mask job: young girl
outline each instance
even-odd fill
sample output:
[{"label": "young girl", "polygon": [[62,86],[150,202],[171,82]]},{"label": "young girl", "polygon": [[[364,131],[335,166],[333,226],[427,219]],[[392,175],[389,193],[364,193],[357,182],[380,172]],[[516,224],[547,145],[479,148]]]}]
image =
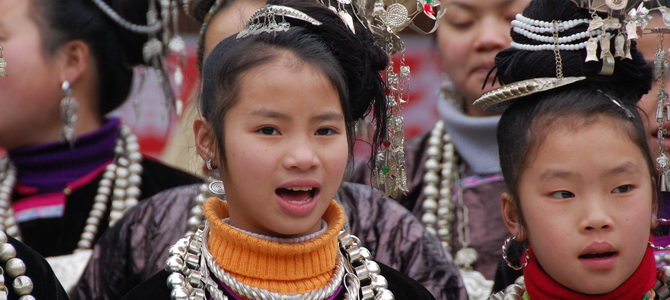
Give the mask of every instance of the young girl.
[{"label": "young girl", "polygon": [[300,299],[339,299],[355,297],[386,299],[433,298],[424,288],[396,271],[369,259],[369,252],[360,247],[359,241],[344,229],[344,214],[339,204],[332,200],[340,185],[349,156],[354,120],[364,116],[374,102],[378,129],[383,130],[384,90],[379,73],[387,63],[385,53],[373,43],[369,30],[357,23],[354,35],[337,14],[321,4],[299,1],[266,5],[254,14],[242,32],[226,39],[214,48],[203,66],[202,117],[194,125],[197,149],[209,167],[220,170],[227,202],[213,197],[204,203],[205,227],[178,242],[170,251],[165,270],[153,277],[126,296],[129,300],[144,297],[158,298],[195,296],[199,298]]},{"label": "young girl", "polygon": [[[201,205],[208,196],[198,194],[204,190],[195,185],[185,185],[161,193],[142,202],[137,209],[131,211],[102,237],[95,246],[91,261],[77,287],[76,296],[80,299],[117,299],[163,268],[169,247],[189,230],[196,230],[202,217]],[[342,182],[336,196],[345,214],[350,233],[357,236],[375,261],[385,264],[414,279],[425,287],[438,299],[463,299],[467,297],[456,268],[451,259],[442,249],[436,237],[427,232],[415,217],[394,200],[383,197],[383,193],[366,185]],[[245,27],[246,22],[253,13],[264,5],[266,1],[251,1],[247,0],[227,1],[200,0],[188,2],[189,14],[203,23],[200,34],[197,65],[202,67],[202,59],[207,58],[215,46],[228,36],[235,35]],[[196,155],[192,124],[198,112],[196,108],[189,125],[192,149]],[[173,226],[165,227],[156,222],[155,215],[170,221]],[[200,157],[195,165],[203,165]],[[200,101],[191,100],[190,105]],[[184,153],[183,149],[175,152]]]},{"label": "young girl", "polygon": [[[514,30],[512,48],[501,52],[496,59],[499,80],[509,85],[483,96],[475,104],[489,107],[511,105],[503,114],[498,127],[498,139],[502,171],[509,190],[502,198],[503,219],[512,236],[503,247],[503,255],[514,268],[523,267],[524,279],[494,295],[492,299],[521,297],[531,299],[654,299],[657,290],[665,289],[665,274],[660,272],[660,283],[656,284],[656,271],[649,231],[656,226],[655,170],[650,156],[642,120],[635,104],[650,87],[650,70],[640,53],[631,45],[631,59],[598,59],[584,63],[589,53],[582,48],[566,46],[582,42],[569,36],[593,37],[609,43],[608,34],[617,35],[615,28],[588,28],[595,11],[575,7],[572,1],[535,0],[517,19]],[[525,253],[518,262],[511,263],[513,240],[523,244]],[[546,42],[539,33],[551,36],[554,42],[548,47],[541,46]],[[609,55],[606,45],[602,50],[602,57]],[[622,50],[612,43],[611,51]]]}]

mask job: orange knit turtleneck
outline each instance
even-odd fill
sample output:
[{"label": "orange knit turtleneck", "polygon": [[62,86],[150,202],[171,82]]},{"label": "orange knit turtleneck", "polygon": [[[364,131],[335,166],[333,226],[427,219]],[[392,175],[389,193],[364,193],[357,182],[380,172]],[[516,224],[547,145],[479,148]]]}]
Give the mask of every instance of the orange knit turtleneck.
[{"label": "orange knit turtleneck", "polygon": [[329,283],[332,278],[337,263],[338,243],[338,234],[343,227],[344,221],[344,214],[342,208],[334,200],[324,213],[323,218],[328,224],[327,230],[321,235],[304,243],[288,244],[274,242],[248,235],[234,228],[221,220],[228,217],[228,207],[226,202],[216,198],[209,198],[203,206],[205,216],[210,224],[210,232],[208,238],[208,246],[211,253],[220,267],[238,280],[248,285],[284,294],[293,293],[303,293],[318,289]]}]

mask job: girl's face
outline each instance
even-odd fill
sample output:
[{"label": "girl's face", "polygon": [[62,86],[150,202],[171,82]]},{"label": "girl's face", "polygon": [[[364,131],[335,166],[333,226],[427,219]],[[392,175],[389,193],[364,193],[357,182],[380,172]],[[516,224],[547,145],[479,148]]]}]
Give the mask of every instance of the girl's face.
[{"label": "girl's face", "polygon": [[227,112],[224,122],[225,155],[227,164],[222,169],[230,213],[231,225],[253,232],[273,236],[300,236],[318,231],[321,226],[320,220],[339,188],[348,158],[348,144],[344,117],[338,92],[320,70],[299,60],[287,52],[282,52],[276,60],[250,70],[239,79],[239,101]]},{"label": "girl's face", "polygon": [[37,25],[29,15],[37,13],[31,7],[32,1],[18,0],[2,0],[0,4],[0,43],[3,47],[3,55],[7,61],[7,69],[8,77],[0,77],[0,135],[0,147],[11,149],[22,146],[40,143],[45,141],[58,140],[61,123],[58,110],[59,101],[62,96],[58,70],[59,60],[46,54],[42,42],[42,36]]},{"label": "girl's face", "polygon": [[[606,117],[601,117],[593,123],[574,126],[575,120],[557,121],[536,151],[534,157],[519,178],[519,200],[525,223],[524,232],[542,267],[557,282],[572,290],[587,294],[599,294],[612,291],[631,276],[640,263],[645,253],[654,215],[652,187],[651,179],[644,155],[618,123]],[[518,220],[508,228],[514,236],[518,236],[521,230],[517,215],[510,212],[510,203],[504,200],[503,207],[507,220]]]},{"label": "girl's face", "polygon": [[487,74],[494,65],[494,59],[496,54],[510,45],[511,39],[510,35],[511,23],[517,13],[521,13],[530,0],[447,0],[444,4],[447,10],[439,25],[437,37],[444,70],[466,101],[466,114],[477,116],[489,114],[480,109],[473,106],[472,102],[484,92],[493,88],[489,85],[482,91],[482,86]]}]

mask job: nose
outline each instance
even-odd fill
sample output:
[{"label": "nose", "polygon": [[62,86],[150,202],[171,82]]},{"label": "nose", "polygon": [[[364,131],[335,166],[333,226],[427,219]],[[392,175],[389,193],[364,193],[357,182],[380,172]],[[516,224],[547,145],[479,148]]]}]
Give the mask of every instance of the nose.
[{"label": "nose", "polygon": [[591,232],[608,231],[612,229],[614,224],[612,218],[607,209],[607,204],[604,197],[591,197],[591,199],[584,200],[589,204],[581,210],[583,213],[582,223],[580,227],[583,232]]},{"label": "nose", "polygon": [[284,166],[286,169],[290,169],[302,171],[309,171],[319,166],[320,162],[316,147],[313,143],[311,143],[306,139],[294,139],[287,144],[287,151],[284,160]]},{"label": "nose", "polygon": [[475,40],[474,46],[476,51],[499,51],[508,47],[511,41],[510,33],[511,25],[506,19],[501,16],[495,15],[487,15],[482,18],[478,31],[479,31]]}]

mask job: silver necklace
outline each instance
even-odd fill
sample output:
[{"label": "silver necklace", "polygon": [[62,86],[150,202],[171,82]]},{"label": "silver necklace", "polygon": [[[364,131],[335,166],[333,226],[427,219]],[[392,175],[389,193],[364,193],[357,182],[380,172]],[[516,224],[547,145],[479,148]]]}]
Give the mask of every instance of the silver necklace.
[{"label": "silver necklace", "polygon": [[462,247],[457,251],[454,261],[459,268],[470,299],[486,299],[490,293],[493,283],[478,272],[473,269],[478,257],[477,251],[470,247],[469,218],[469,211],[463,200],[462,188],[457,188],[456,206],[452,201],[454,186],[460,179],[455,148],[448,133],[444,129],[444,121],[440,120],[435,125],[430,134],[427,151],[428,158],[424,164],[425,174],[423,179],[424,185],[423,192],[425,199],[422,204],[423,214],[421,220],[428,231],[438,236],[442,246],[450,253],[452,249],[451,242],[452,233],[451,229],[454,219],[458,219],[457,227],[459,241]]},{"label": "silver necklace", "polygon": [[[670,267],[665,266],[658,269],[657,274],[657,282],[654,287],[643,295],[642,299],[660,299],[658,300],[670,299],[670,295],[666,292],[670,289],[670,278],[665,274],[670,274]],[[520,276],[515,281],[515,283],[508,286],[503,290],[491,295],[488,300],[518,299],[530,299],[530,295],[526,298],[524,295],[526,291],[524,276]],[[653,298],[654,294],[657,298]]]},{"label": "silver necklace", "polygon": [[[138,204],[141,193],[140,187],[142,182],[141,175],[143,168],[141,164],[142,159],[137,138],[128,127],[121,125],[114,151],[115,155],[114,161],[106,167],[94,198],[94,205],[87,218],[85,227],[77,244],[77,250],[91,249],[94,239],[97,234],[100,221],[103,217],[111,198],[111,210],[109,218],[109,227],[113,226],[115,222],[119,220],[127,210]],[[16,169],[7,157],[0,161],[0,178],[2,182],[0,186],[0,229],[20,241],[20,234],[11,204],[11,196],[16,180]],[[70,191],[66,189],[67,195]]]},{"label": "silver necklace", "polygon": [[[371,255],[368,250],[360,246],[360,240],[346,231],[341,231],[339,235],[340,255],[339,263],[334,278],[324,288],[301,295],[284,295],[230,281],[226,283],[228,277],[232,277],[219,267],[209,253],[205,236],[208,234],[208,222],[205,222],[205,228],[201,227],[193,234],[181,239],[168,250],[170,255],[166,262],[166,270],[172,273],[168,276],[167,285],[172,288],[171,299],[187,299],[202,300],[206,299],[205,288],[217,300],[224,300],[228,299],[219,288],[217,283],[208,275],[210,267],[215,276],[240,295],[254,299],[324,299],[332,295],[343,280],[348,293],[344,298],[351,299],[358,299],[359,290],[364,300],[389,300],[394,299],[392,292],[387,289],[388,284],[385,278],[381,275],[379,266],[370,259]],[[361,287],[361,281],[370,282],[366,285]],[[343,257],[348,257],[348,263]]]},{"label": "silver necklace", "polygon": [[7,235],[4,232],[0,231],[0,261],[4,263],[4,268],[0,268],[0,299],[8,299],[8,288],[5,284],[7,281],[8,276],[13,279],[11,286],[15,293],[19,296],[19,300],[35,300],[35,297],[31,295],[34,287],[31,278],[26,275],[26,266],[22,259],[17,257],[16,249],[8,241]]}]

